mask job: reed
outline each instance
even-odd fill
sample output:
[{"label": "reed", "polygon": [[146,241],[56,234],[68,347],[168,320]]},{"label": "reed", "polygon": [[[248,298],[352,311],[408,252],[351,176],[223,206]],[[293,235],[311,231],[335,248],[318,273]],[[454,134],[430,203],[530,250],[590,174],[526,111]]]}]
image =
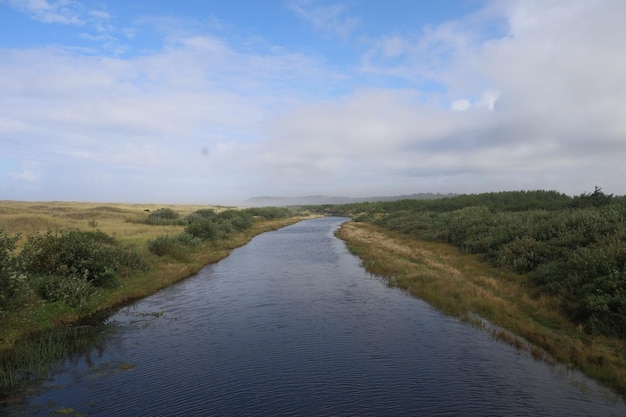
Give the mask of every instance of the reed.
[{"label": "reed", "polygon": [[20,339],[16,344],[14,349],[0,353],[0,397],[9,400],[17,389],[24,390],[24,385],[48,378],[51,373],[60,368],[63,362],[67,356],[88,356],[94,343],[106,333],[100,326],[82,325],[80,326],[67,326],[59,327]]},{"label": "reed", "polygon": [[556,361],[575,367],[626,398],[626,340],[598,336],[592,337],[566,318],[559,310],[559,300],[544,295],[535,298],[524,285],[524,277],[503,269],[496,268],[448,244],[424,241],[366,223],[347,222],[338,230],[337,235],[346,242],[350,251],[361,258],[366,269],[370,272],[387,278],[389,285],[400,288],[428,302],[441,311],[471,323],[478,324],[486,320],[498,328],[495,332],[490,330],[492,336],[517,348],[527,350],[535,358],[549,363]]}]

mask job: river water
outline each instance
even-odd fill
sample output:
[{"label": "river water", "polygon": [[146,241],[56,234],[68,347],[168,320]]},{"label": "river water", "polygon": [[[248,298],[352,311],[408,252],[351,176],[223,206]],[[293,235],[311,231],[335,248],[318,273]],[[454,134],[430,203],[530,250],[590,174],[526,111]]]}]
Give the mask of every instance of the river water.
[{"label": "river water", "polygon": [[108,319],[107,332],[88,353],[70,358],[44,384],[46,388],[28,398],[24,404],[5,411],[10,415],[47,416],[54,413],[89,416],[536,416],[626,416],[625,404],[579,373],[548,365],[493,339],[483,331],[436,312],[428,304],[385,285],[382,280],[365,272],[358,261],[332,233],[346,218],[327,218],[310,220],[258,236],[219,263],[206,267],[198,274],[123,309]]}]

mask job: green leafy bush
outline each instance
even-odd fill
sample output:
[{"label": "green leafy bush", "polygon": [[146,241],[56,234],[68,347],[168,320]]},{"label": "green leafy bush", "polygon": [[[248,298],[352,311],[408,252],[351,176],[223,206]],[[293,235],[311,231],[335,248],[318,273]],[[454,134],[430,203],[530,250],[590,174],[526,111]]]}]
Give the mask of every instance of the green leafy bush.
[{"label": "green leafy bush", "polygon": [[224,223],[229,223],[234,229],[239,230],[244,230],[252,227],[253,221],[253,215],[245,211],[237,210],[227,210],[218,214],[217,218]]},{"label": "green leafy bush", "polygon": [[217,213],[212,209],[200,209],[191,214],[198,216],[203,219],[214,219],[217,215]]},{"label": "green leafy bush", "polygon": [[119,271],[124,262],[124,252],[116,243],[114,239],[100,231],[73,231],[62,234],[54,234],[49,231],[45,235],[37,234],[29,237],[18,257],[18,261],[22,271],[30,275],[43,276],[63,276],[83,279],[97,287],[111,287],[116,285]]},{"label": "green leafy bush", "polygon": [[254,219],[252,214],[243,210],[227,210],[217,213],[209,209],[204,209],[193,212],[187,219],[188,223],[185,229],[186,233],[195,238],[207,241],[215,241],[225,239],[230,233],[247,229],[251,227]]},{"label": "green leafy bush", "polygon": [[80,307],[87,303],[92,296],[97,292],[96,288],[83,278],[76,276],[49,275],[44,277],[37,277],[35,285],[37,295],[48,302],[62,302],[71,307]]},{"label": "green leafy bush", "polygon": [[180,214],[172,209],[168,208],[160,208],[150,213],[143,221],[145,223],[151,225],[185,225],[185,220],[180,218]]},{"label": "green leafy bush", "polygon": [[293,212],[292,209],[285,207],[254,207],[245,209],[244,211],[255,217],[259,217],[267,220],[274,219],[286,218],[292,216]]},{"label": "green leafy bush", "polygon": [[150,252],[158,256],[170,256],[175,259],[185,259],[185,258],[190,250],[199,246],[203,242],[198,238],[193,236],[186,232],[174,236],[164,235],[165,236],[160,236],[148,242],[148,248]]},{"label": "green leafy bush", "polygon": [[161,208],[151,212],[148,217],[154,219],[175,220],[181,217],[180,216],[180,215],[172,209],[168,208]]},{"label": "green leafy bush", "polygon": [[11,237],[7,236],[4,232],[0,230],[0,313],[17,306],[21,305],[26,297],[29,289],[27,284],[25,275],[18,271],[14,254],[15,246],[19,236]]},{"label": "green leafy bush", "polygon": [[212,220],[204,220],[200,221],[196,221],[190,224],[185,228],[185,232],[194,237],[203,240],[211,241],[215,241],[224,238],[227,234],[222,226],[219,222]]}]

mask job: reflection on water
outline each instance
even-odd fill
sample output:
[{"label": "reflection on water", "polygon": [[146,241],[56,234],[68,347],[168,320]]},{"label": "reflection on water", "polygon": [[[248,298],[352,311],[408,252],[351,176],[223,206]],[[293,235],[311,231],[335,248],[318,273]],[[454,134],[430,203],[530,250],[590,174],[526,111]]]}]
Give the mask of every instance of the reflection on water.
[{"label": "reflection on water", "polygon": [[102,343],[112,326],[106,326],[101,323],[92,323],[76,326],[62,327],[27,337],[17,341],[13,350],[0,353],[0,399],[10,398],[27,387],[32,386],[38,382],[47,379],[63,368],[64,362],[69,358],[79,358],[84,361],[90,362],[93,355],[100,356],[104,349]]},{"label": "reflection on water", "polygon": [[10,415],[44,415],[60,411],[91,416],[332,415],[377,416],[385,415],[558,416],[626,416],[626,407],[598,385],[574,372],[545,366],[528,355],[495,341],[482,331],[440,314],[423,302],[388,286],[365,272],[359,263],[331,233],[344,219],[330,218],[307,221],[259,236],[218,264],[207,267],[197,276],[177,284],[116,313],[107,322],[118,330],[105,336],[85,354],[70,356],[45,384],[46,390],[28,398],[24,405],[7,410]]}]

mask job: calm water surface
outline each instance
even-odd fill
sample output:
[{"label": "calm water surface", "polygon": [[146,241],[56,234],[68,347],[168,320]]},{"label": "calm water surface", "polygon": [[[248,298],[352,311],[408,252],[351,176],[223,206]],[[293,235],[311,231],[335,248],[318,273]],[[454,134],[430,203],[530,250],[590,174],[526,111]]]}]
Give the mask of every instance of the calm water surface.
[{"label": "calm water surface", "polygon": [[78,412],[88,416],[405,416],[626,416],[626,407],[603,389],[577,373],[551,368],[508,346],[494,341],[484,332],[433,311],[426,303],[408,296],[366,273],[333,232],[345,218],[327,218],[306,221],[277,231],[260,235],[219,263],[204,268],[199,275],[179,283],[116,313],[108,322],[119,330],[105,336],[86,356],[67,360],[62,370],[47,381],[45,391],[28,399],[26,405],[8,411],[12,415],[48,416],[52,412]]}]

